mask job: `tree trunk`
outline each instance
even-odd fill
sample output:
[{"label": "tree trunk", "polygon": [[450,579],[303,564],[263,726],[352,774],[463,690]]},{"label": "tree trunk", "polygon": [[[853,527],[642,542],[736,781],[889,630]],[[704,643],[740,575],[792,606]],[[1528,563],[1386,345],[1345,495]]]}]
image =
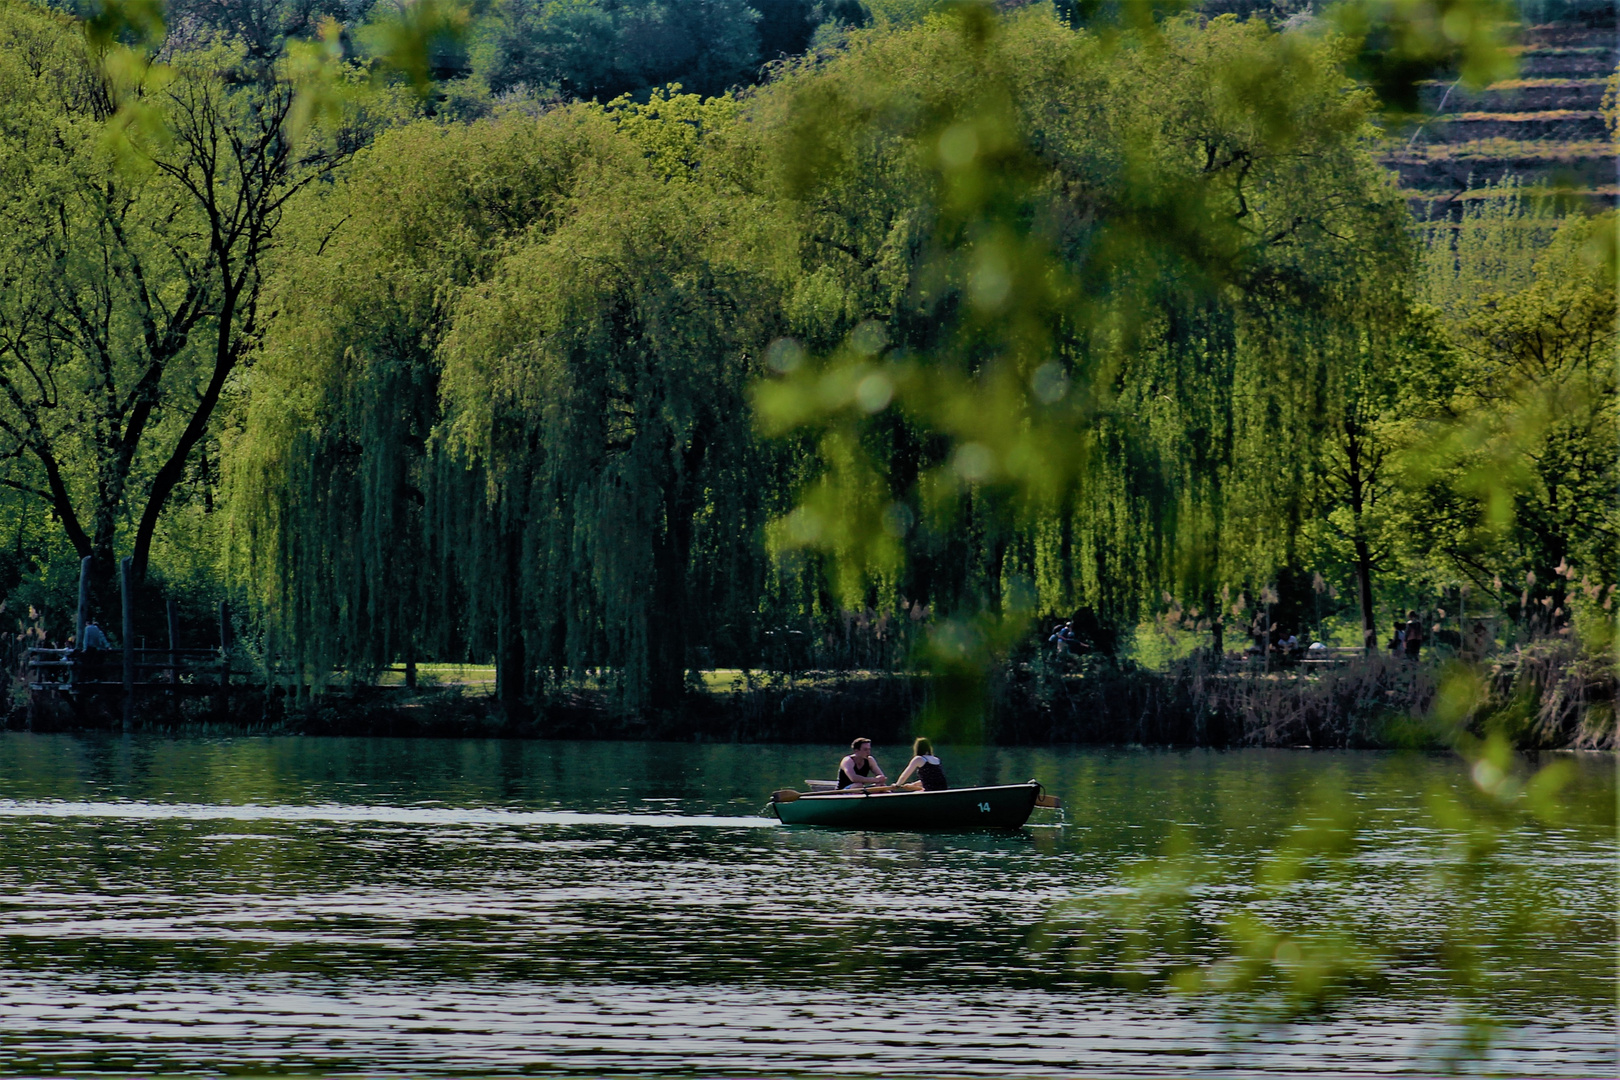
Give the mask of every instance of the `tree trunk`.
[{"label": "tree trunk", "polygon": [[74,648],[83,651],[85,625],[93,616],[93,560],[88,555],[81,560],[77,609],[75,627]]},{"label": "tree trunk", "polygon": [[670,708],[678,705],[684,695],[689,626],[687,592],[697,488],[696,476],[707,449],[701,431],[681,454],[681,468],[670,470],[664,493],[664,529],[655,544],[653,556],[653,599],[649,640],[647,701],[652,708]]},{"label": "tree trunk", "polygon": [[501,598],[498,615],[496,669],[497,699],[509,720],[528,717],[527,686],[527,660],[522,623],[521,584],[521,533],[512,529],[501,538],[503,548]]},{"label": "tree trunk", "polygon": [[1361,613],[1364,649],[1370,654],[1377,652],[1377,632],[1371,579],[1373,567],[1370,545],[1364,527],[1364,514],[1370,507],[1373,495],[1373,474],[1377,469],[1376,461],[1369,464],[1359,425],[1353,420],[1347,420],[1345,426],[1346,465],[1344,472],[1354,524],[1353,547],[1355,555],[1358,596]]},{"label": "tree trunk", "polygon": [[190,418],[177,443],[152,480],[147,500],[137,526],[133,554],[133,568],[137,579],[144,579],[156,528],[170,496],[183,478],[186,463],[191,452],[204,437],[209,429],[211,418],[239,356],[239,341],[231,335],[241,295],[239,286],[225,290],[217,322],[213,369],[209,382],[197,400]]},{"label": "tree trunk", "polygon": [[133,593],[134,580],[131,570],[131,559],[126,556],[120,561],[120,595],[122,612],[121,630],[123,702],[122,717],[123,727],[127,732],[133,723],[136,668],[134,612],[135,600]]},{"label": "tree trunk", "polygon": [[686,485],[678,479],[665,499],[666,524],[664,534],[655,545],[653,556],[653,594],[648,646],[648,674],[647,701],[651,707],[661,709],[675,707],[683,696],[686,665],[686,572],[689,559],[691,527],[690,515],[684,512],[686,500],[679,489]]},{"label": "tree trunk", "polygon": [[679,569],[684,564],[677,540],[670,538],[658,544],[654,553],[653,611],[649,629],[647,703],[654,709],[668,709],[678,704],[684,689],[685,663],[685,639],[680,627],[684,606],[684,588]]},{"label": "tree trunk", "polygon": [[1356,574],[1364,644],[1365,650],[1370,654],[1377,652],[1377,629],[1373,605],[1372,570],[1369,546],[1364,538],[1358,535],[1354,541],[1356,560]]}]

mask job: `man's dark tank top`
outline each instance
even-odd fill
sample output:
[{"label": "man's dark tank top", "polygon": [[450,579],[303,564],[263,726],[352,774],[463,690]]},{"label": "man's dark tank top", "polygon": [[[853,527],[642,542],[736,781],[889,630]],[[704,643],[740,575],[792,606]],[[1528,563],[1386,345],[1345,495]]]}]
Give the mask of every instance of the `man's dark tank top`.
[{"label": "man's dark tank top", "polygon": [[[872,775],[872,759],[868,758],[856,768],[856,775],[864,778]],[[838,789],[847,787],[853,784],[854,780],[840,766]]]},{"label": "man's dark tank top", "polygon": [[947,790],[949,786],[946,776],[941,765],[937,763],[925,761],[918,769],[917,774],[926,791]]}]

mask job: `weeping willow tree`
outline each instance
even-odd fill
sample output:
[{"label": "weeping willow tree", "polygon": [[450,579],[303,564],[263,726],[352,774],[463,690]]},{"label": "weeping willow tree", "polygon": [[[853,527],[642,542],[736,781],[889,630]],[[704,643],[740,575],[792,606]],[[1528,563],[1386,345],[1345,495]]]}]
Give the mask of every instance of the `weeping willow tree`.
[{"label": "weeping willow tree", "polygon": [[528,661],[503,652],[508,664],[562,675],[592,665],[612,670],[625,708],[668,706],[683,692],[691,645],[711,642],[748,618],[758,604],[765,570],[758,532],[782,488],[771,450],[753,436],[745,390],[763,372],[761,343],[771,341],[776,305],[766,231],[750,223],[765,218],[749,200],[720,198],[704,184],[668,181],[647,164],[600,180],[577,191],[565,225],[506,257],[489,283],[465,295],[444,348],[447,451],[486,476],[490,526],[469,513],[466,547],[501,553],[519,573],[517,594],[505,600],[517,613]]},{"label": "weeping willow tree", "polygon": [[[229,444],[233,525],[240,560],[268,618],[273,648],[319,685],[336,666],[364,673],[403,658],[475,654],[500,631],[494,612],[472,602],[460,583],[466,560],[444,543],[468,513],[487,517],[480,500],[459,494],[483,486],[475,477],[439,483],[440,465],[429,442],[440,417],[438,353],[459,289],[488,277],[506,244],[545,225],[584,171],[613,167],[614,145],[593,117],[561,111],[540,125],[524,120],[448,128],[421,122],[389,133],[360,155],[338,185],[305,199],[297,219],[299,234],[276,269],[273,324],[251,379],[243,424]],[[448,504],[430,497],[440,491],[452,495]]]},{"label": "weeping willow tree", "polygon": [[496,658],[501,698],[519,710],[568,673],[599,666],[613,671],[625,707],[666,704],[681,693],[691,644],[749,643],[766,573],[757,527],[792,485],[771,477],[783,456],[753,436],[744,390],[761,372],[762,345],[776,335],[768,215],[752,200],[724,196],[691,178],[691,125],[662,113],[694,107],[695,98],[615,111],[585,108],[456,129],[421,123],[387,135],[357,161],[340,186],[307,207],[300,253],[281,268],[278,318],[254,377],[246,424],[234,446],[233,503],[243,557],[279,646],[317,683],[336,666],[364,673],[413,656]]}]

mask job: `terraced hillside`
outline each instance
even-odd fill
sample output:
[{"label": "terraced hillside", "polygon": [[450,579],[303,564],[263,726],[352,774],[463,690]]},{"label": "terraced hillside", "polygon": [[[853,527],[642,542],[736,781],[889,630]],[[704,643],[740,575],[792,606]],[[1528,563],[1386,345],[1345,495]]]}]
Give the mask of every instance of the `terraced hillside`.
[{"label": "terraced hillside", "polygon": [[1425,103],[1435,115],[1419,128],[1394,140],[1387,157],[1417,210],[1480,196],[1484,184],[1515,176],[1524,184],[1553,184],[1593,204],[1615,205],[1617,194],[1616,152],[1601,109],[1607,81],[1617,64],[1616,31],[1611,18],[1609,25],[1556,24],[1526,27],[1522,32],[1520,77],[1472,93],[1453,81],[1434,81],[1425,86]]},{"label": "terraced hillside", "polygon": [[[1514,177],[1523,185],[1550,184],[1574,194],[1591,206],[1616,205],[1619,188],[1615,145],[1601,112],[1606,83],[1617,66],[1616,5],[1610,0],[1517,0],[1523,23],[1518,35],[1521,69],[1518,78],[1471,93],[1452,80],[1436,80],[1425,85],[1424,103],[1436,115],[1420,127],[1392,134],[1384,160],[1396,172],[1416,214],[1423,216],[1485,195],[1484,186]],[[1203,0],[1199,8],[1206,18],[1230,13],[1241,18],[1260,17],[1277,26],[1308,24],[1328,6],[1325,0]]]}]

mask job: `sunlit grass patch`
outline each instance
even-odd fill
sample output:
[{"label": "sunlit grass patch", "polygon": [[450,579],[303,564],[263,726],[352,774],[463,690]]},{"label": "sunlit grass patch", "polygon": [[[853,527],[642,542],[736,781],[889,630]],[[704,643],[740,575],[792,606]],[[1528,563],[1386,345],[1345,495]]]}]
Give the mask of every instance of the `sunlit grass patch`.
[{"label": "sunlit grass patch", "polygon": [[[417,665],[418,685],[437,685],[444,686],[457,685],[481,687],[494,685],[496,681],[496,670],[493,664],[423,663]],[[377,685],[389,686],[403,685],[407,679],[402,667],[378,673]]]}]

